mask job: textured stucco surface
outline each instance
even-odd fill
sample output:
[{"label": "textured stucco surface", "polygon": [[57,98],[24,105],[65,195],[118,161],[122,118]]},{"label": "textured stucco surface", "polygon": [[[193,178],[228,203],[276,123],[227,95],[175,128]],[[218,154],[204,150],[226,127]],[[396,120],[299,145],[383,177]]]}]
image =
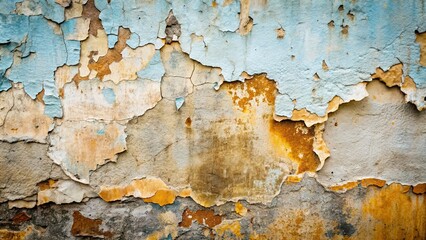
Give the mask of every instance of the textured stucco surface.
[{"label": "textured stucco surface", "polygon": [[426,4],[423,0],[404,1],[222,0],[160,0],[140,1],[110,0],[0,0],[0,239],[77,239],[81,238],[136,239],[426,239],[426,116],[424,111],[426,102]]}]

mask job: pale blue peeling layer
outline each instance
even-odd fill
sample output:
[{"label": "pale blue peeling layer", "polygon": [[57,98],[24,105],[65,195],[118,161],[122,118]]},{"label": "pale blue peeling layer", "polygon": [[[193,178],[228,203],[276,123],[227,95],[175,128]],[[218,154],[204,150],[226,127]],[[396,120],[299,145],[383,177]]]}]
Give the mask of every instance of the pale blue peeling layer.
[{"label": "pale blue peeling layer", "polygon": [[21,15],[15,15],[9,14],[11,15],[0,14],[0,44],[13,42],[14,43],[21,43],[24,39],[28,32],[29,19],[27,16]]},{"label": "pale blue peeling layer", "polygon": [[108,47],[112,49],[112,47],[113,49],[118,40],[118,36],[116,35],[110,34],[107,36],[108,46]]},{"label": "pale blue peeling layer", "polygon": [[45,104],[44,114],[48,116],[53,118],[56,117],[62,117],[63,112],[62,111],[62,106],[59,97],[51,95],[44,95],[43,100]]},{"label": "pale blue peeling layer", "polygon": [[108,5],[107,0],[97,0],[95,2],[96,6],[101,12],[99,17],[102,21],[103,26],[107,34],[111,34],[118,35],[118,31],[119,27],[128,28],[140,37],[139,42],[139,47],[150,43],[155,43],[157,37],[161,22],[164,22],[170,10],[170,4],[164,0],[152,1],[140,1],[134,0],[130,1],[124,0],[117,0],[111,1]]},{"label": "pale blue peeling layer", "polygon": [[16,48],[17,44],[13,43],[8,43],[10,44],[4,44],[0,45],[0,92],[6,90],[8,90],[11,86],[11,85],[8,79],[4,76],[8,68],[10,68],[13,62],[13,55],[12,50]]},{"label": "pale blue peeling layer", "polygon": [[60,5],[55,2],[55,0],[31,0],[28,6],[34,11],[41,7],[41,9],[42,15],[48,19],[53,21],[57,23],[60,23],[64,21],[64,8]]},{"label": "pale blue peeling layer", "polygon": [[[255,9],[251,8],[250,14],[254,22],[253,30],[246,36],[241,36],[237,32],[223,31],[222,22],[229,22],[238,14],[239,10],[234,10],[234,14],[218,12],[217,8],[226,8],[220,4],[215,8],[209,7],[212,1],[202,1],[176,0],[172,2],[173,11],[182,28],[182,34],[180,38],[182,49],[194,59],[205,65],[220,67],[226,81],[236,81],[243,71],[253,74],[264,72],[278,83],[279,92],[287,95],[296,102],[277,101],[276,106],[286,116],[290,117],[288,110],[295,104],[296,109],[306,108],[310,112],[323,116],[326,112],[328,104],[336,95],[345,99],[351,93],[353,85],[371,79],[370,74],[375,72],[375,68],[380,66],[385,69],[402,61],[408,70],[404,72],[413,77],[418,87],[425,87],[425,67],[418,65],[418,46],[414,46],[415,30],[425,28],[425,5],[423,0],[409,1],[339,1],[334,3],[330,1],[293,1],[270,0],[265,6]],[[285,39],[278,39],[275,30],[281,27],[286,31]],[[349,26],[349,34],[346,36],[342,34],[342,23]],[[205,17],[216,14],[216,22],[204,21]],[[192,34],[205,37],[203,42],[193,40]],[[330,70],[327,72],[322,69],[322,60],[325,60]],[[346,13],[350,10],[355,16],[355,21],[350,20]],[[320,81],[315,82],[312,76],[316,73],[321,77]],[[327,25],[332,19],[336,26],[330,29]],[[338,12],[338,6],[344,4],[344,11]],[[204,12],[195,11],[195,6]],[[207,7],[199,7],[200,3]],[[295,56],[293,61],[291,55]]]},{"label": "pale blue peeling layer", "polygon": [[129,38],[126,42],[128,46],[134,49],[138,47],[140,42],[140,38],[138,34],[132,32]]},{"label": "pale blue peeling layer", "polygon": [[179,97],[175,99],[176,110],[177,109],[178,111],[183,105],[185,100],[184,97]]},{"label": "pale blue peeling layer", "polygon": [[70,41],[65,41],[65,43],[67,51],[67,56],[66,65],[72,66],[70,65],[75,65],[79,64],[80,56],[80,41],[72,40],[68,40]]},{"label": "pale blue peeling layer", "polygon": [[77,32],[77,18],[73,18],[73,19],[68,20],[64,22],[61,24],[61,28],[65,38],[68,38],[76,32]]},{"label": "pale blue peeling layer", "polygon": [[143,79],[147,79],[159,82],[161,81],[162,77],[165,73],[165,70],[161,60],[160,50],[156,50],[155,54],[146,67],[138,72],[137,73],[138,77],[139,77]]},{"label": "pale blue peeling layer", "polygon": [[102,91],[104,97],[106,101],[110,104],[114,104],[115,100],[116,100],[116,96],[114,90],[110,88],[104,88]]},{"label": "pale blue peeling layer", "polygon": [[[19,37],[8,37],[10,43],[10,39],[17,40],[23,36],[26,36],[26,42],[19,50],[24,51],[22,59],[11,66],[9,74],[5,76],[14,82],[22,82],[26,93],[34,99],[39,92],[44,88],[45,92],[44,99],[45,105],[45,114],[51,117],[62,117],[62,110],[60,101],[54,79],[54,73],[57,68],[67,63],[71,65],[79,62],[79,41],[68,41],[64,39],[62,34],[59,35],[54,33],[54,29],[43,16],[31,16],[29,17],[24,17],[28,23],[24,24],[24,20],[9,24],[9,27],[16,28],[21,28],[18,33]],[[16,18],[15,15],[9,15],[9,17]],[[11,34],[10,30],[7,34]]]},{"label": "pale blue peeling layer", "polygon": [[14,11],[16,7],[16,3],[24,1],[22,0],[1,0],[0,3],[0,14],[9,14],[13,11]]},{"label": "pale blue peeling layer", "polygon": [[288,95],[280,94],[276,96],[275,104],[276,102],[275,110],[275,114],[281,116],[291,116],[294,108],[294,105],[292,100]]},{"label": "pale blue peeling layer", "polygon": [[3,77],[0,76],[0,92],[9,90],[12,86],[10,82],[7,78]]}]

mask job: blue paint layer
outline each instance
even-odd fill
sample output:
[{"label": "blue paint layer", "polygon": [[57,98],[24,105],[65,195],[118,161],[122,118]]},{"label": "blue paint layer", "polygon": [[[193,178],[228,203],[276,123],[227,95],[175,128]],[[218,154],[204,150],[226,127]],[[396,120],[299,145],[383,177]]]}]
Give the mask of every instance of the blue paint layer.
[{"label": "blue paint layer", "polygon": [[178,111],[183,105],[185,100],[184,97],[179,97],[175,99],[176,110],[177,109]]},{"label": "blue paint layer", "polygon": [[137,73],[138,76],[143,79],[149,79],[155,81],[160,82],[162,77],[165,73],[165,70],[161,60],[160,50],[156,50],[156,52],[146,67]]},{"label": "blue paint layer", "polygon": [[116,100],[116,96],[113,89],[109,88],[104,88],[102,91],[104,97],[106,101],[110,104],[114,104],[115,100]]}]

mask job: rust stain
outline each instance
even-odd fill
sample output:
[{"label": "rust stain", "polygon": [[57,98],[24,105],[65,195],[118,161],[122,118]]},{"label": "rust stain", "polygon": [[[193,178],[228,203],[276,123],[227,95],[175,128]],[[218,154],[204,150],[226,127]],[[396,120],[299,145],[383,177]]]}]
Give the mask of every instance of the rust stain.
[{"label": "rust stain", "polygon": [[191,128],[192,122],[191,118],[189,116],[187,119],[186,117],[185,124],[185,125],[187,128]]},{"label": "rust stain", "polygon": [[[97,51],[92,51],[89,56],[90,60],[87,66],[90,71],[96,71],[96,77],[103,81],[104,76],[111,74],[110,65],[114,62],[120,62],[123,58],[121,54],[127,45],[126,46],[126,42],[130,37],[131,33],[129,29],[123,28],[120,27],[118,34],[118,40],[113,49],[108,49],[106,55],[102,56],[96,61],[94,60],[93,55],[98,55]],[[78,87],[79,82],[86,80],[89,80],[90,75],[82,77],[80,74],[80,67],[78,72],[72,79]]]},{"label": "rust stain", "polygon": [[43,88],[41,92],[39,92],[36,96],[36,100],[42,103],[44,103],[44,102],[43,98],[45,93],[45,89]]},{"label": "rust stain", "polygon": [[[221,87],[227,90],[229,94],[231,94],[234,105],[239,107],[242,111],[246,113],[250,111],[250,108],[255,106],[254,104],[259,105],[260,101],[266,101],[269,105],[273,105],[275,102],[276,91],[276,86],[275,82],[266,78],[266,75],[262,74],[263,75],[255,75],[253,78],[245,80],[245,82],[224,82]],[[243,96],[239,96],[238,93],[243,90],[246,94]]]},{"label": "rust stain", "polygon": [[121,52],[123,51],[126,46],[126,41],[130,38],[130,34],[131,34],[130,30],[125,28],[120,28],[118,34],[118,40],[113,49],[108,49],[108,51],[106,55],[99,58],[97,62],[91,61],[87,67],[91,70],[95,70],[97,73],[97,77],[102,80],[105,75],[111,74],[111,69],[110,71],[109,65],[114,62],[118,62],[123,59],[122,58]]},{"label": "rust stain", "polygon": [[425,194],[426,192],[426,183],[420,183],[422,184],[418,184],[414,186],[413,187],[413,193],[418,194]]},{"label": "rust stain", "polygon": [[354,182],[350,182],[344,183],[346,184],[332,186],[328,187],[328,191],[329,190],[336,192],[344,192],[348,190],[350,190],[355,188],[360,184],[356,181]]},{"label": "rust stain", "polygon": [[179,227],[189,228],[195,220],[199,224],[204,225],[210,228],[214,227],[222,222],[222,216],[220,215],[215,215],[214,211],[212,210],[198,210],[194,212],[193,212],[187,208],[188,209],[185,209],[182,215],[182,220],[179,224]]},{"label": "rust stain", "polygon": [[395,183],[383,188],[367,187],[367,196],[363,202],[362,211],[363,223],[359,232],[364,234],[368,233],[368,238],[379,239],[424,239],[426,236],[426,200],[425,195],[417,195],[409,192],[410,186],[404,186],[400,184]]},{"label": "rust stain", "polygon": [[16,214],[12,219],[13,224],[20,224],[27,221],[31,219],[31,215],[30,217],[26,212],[20,212]]},{"label": "rust stain", "polygon": [[113,234],[112,232],[108,231],[103,231],[100,229],[102,222],[102,220],[98,219],[94,219],[88,218],[84,216],[78,211],[74,211],[73,216],[74,219],[71,231],[72,236],[90,237],[111,238],[112,238]]},{"label": "rust stain", "polygon": [[367,179],[362,179],[361,182],[361,186],[365,188],[369,186],[374,186],[381,187],[385,186],[386,182],[387,181],[379,179],[371,178],[365,178]]},{"label": "rust stain", "polygon": [[425,66],[426,66],[426,32],[419,33],[421,32],[416,31],[416,41],[420,46],[420,65]]},{"label": "rust stain", "polygon": [[39,191],[41,191],[49,189],[54,188],[55,183],[56,185],[57,180],[52,179],[48,179],[48,180],[38,183],[37,186],[39,187]]},{"label": "rust stain", "polygon": [[309,171],[310,172],[315,172],[320,163],[320,161],[318,157],[313,150],[313,145],[314,141],[315,133],[314,127],[307,128],[302,122],[284,121],[278,122],[271,118],[270,123],[270,128],[271,140],[276,149],[281,149],[286,152],[290,159],[296,162],[298,166],[296,174],[297,174]]},{"label": "rust stain", "polygon": [[[302,122],[284,121],[278,122],[274,120],[272,114],[270,116],[266,116],[269,122],[270,139],[272,143],[281,155],[287,156],[298,164],[297,174],[307,171],[315,172],[320,163],[319,159],[313,150],[313,145],[315,134],[314,127],[307,128]],[[258,106],[262,102],[266,102],[271,108],[272,113],[275,102],[275,97],[277,93],[275,82],[270,80],[263,74],[261,75],[256,75],[252,78],[247,80],[243,83],[224,83],[222,88],[226,89],[231,96],[234,104],[236,106],[245,113],[251,113],[254,106]],[[330,109],[334,109],[334,101],[330,105]],[[239,95],[242,91],[245,95]]]},{"label": "rust stain", "polygon": [[90,19],[89,32],[89,34],[92,34],[93,36],[97,36],[98,29],[99,30],[103,30],[103,26],[101,21],[99,18],[100,11],[96,8],[94,1],[95,0],[88,0],[86,4],[84,5],[82,15],[85,19],[86,18]]}]

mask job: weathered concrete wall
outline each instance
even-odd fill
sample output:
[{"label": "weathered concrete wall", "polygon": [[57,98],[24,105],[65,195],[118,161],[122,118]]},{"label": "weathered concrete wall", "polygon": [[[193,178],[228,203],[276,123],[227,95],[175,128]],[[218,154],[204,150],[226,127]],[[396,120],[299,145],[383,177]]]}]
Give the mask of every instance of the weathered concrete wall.
[{"label": "weathered concrete wall", "polygon": [[426,4],[424,0],[402,1],[389,0],[377,1],[187,0],[0,0],[0,239],[73,239],[78,238],[141,239],[426,239],[426,113],[426,40]]}]

